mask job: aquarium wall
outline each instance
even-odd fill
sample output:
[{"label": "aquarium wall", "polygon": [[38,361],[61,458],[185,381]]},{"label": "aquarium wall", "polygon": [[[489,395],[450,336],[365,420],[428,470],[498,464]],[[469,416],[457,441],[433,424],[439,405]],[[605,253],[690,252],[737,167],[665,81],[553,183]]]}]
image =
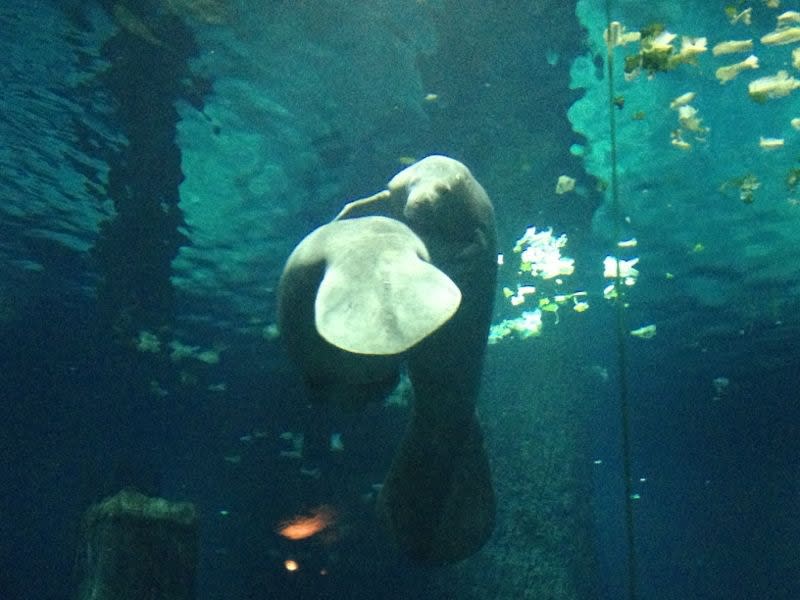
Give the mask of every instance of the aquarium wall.
[{"label": "aquarium wall", "polygon": [[[638,273],[626,288],[626,322],[632,333],[630,375],[632,385],[634,469],[636,535],[643,596],[730,597],[790,597],[797,593],[796,583],[785,576],[798,566],[786,542],[797,537],[797,520],[784,503],[797,491],[792,453],[796,449],[797,417],[794,405],[797,280],[794,255],[797,197],[797,12],[794,3],[769,1],[724,3],[610,2],[610,15],[602,2],[578,1],[577,14],[589,37],[589,52],[572,62],[571,85],[586,92],[568,111],[572,125],[587,141],[574,149],[603,190],[603,202],[591,220],[596,240]],[[597,118],[600,105],[612,106],[617,136],[618,210],[614,209],[609,121]],[[614,80],[609,89],[606,56],[609,36],[613,41]],[[608,20],[618,22],[604,38]]]},{"label": "aquarium wall", "polygon": [[[198,598],[624,598],[634,589],[640,598],[796,598],[798,453],[795,238],[798,182],[800,16],[787,1],[716,2],[606,2],[334,1],[163,0],[23,3],[9,0],[0,9],[3,53],[0,146],[0,367],[4,374],[0,483],[0,598],[73,598],[83,583],[87,518],[122,490],[189,506],[198,531],[186,565]],[[392,393],[360,410],[311,403],[312,395],[282,342],[276,319],[279,278],[293,247],[351,202],[383,191],[392,177],[430,154],[448,155],[466,165],[493,201],[497,230],[497,286],[476,412],[491,467],[496,506],[494,533],[473,555],[452,564],[421,565],[398,550],[376,510],[383,483],[412,414],[413,394],[406,374]]]},{"label": "aquarium wall", "polygon": [[[741,329],[752,335],[766,335],[793,313],[795,275],[791,260],[798,163],[791,146],[797,137],[796,104],[791,92],[796,88],[797,56],[792,36],[796,21],[790,8],[777,2],[731,3],[729,7],[710,2],[688,9],[677,3],[638,3],[613,1],[611,16],[625,31],[638,33],[641,40],[627,42],[624,32],[615,50],[614,102],[617,126],[622,235],[627,239],[635,237],[651,268],[641,270],[653,283],[638,290],[644,302],[695,329],[699,344],[735,337]],[[589,35],[592,51],[572,64],[571,86],[587,90],[585,96],[571,107],[568,115],[576,131],[586,136],[589,144],[575,150],[585,155],[586,170],[608,186],[611,172],[608,123],[596,117],[597,107],[608,103],[607,79],[600,69],[606,52],[603,36],[606,13],[602,2],[578,2],[577,12]],[[609,195],[593,220],[594,232],[610,241],[613,229]]]}]

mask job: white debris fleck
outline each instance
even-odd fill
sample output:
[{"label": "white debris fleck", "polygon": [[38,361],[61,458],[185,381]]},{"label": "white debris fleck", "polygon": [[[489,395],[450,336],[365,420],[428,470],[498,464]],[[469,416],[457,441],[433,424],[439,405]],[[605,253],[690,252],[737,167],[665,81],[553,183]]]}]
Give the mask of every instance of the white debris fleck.
[{"label": "white debris fleck", "polygon": [[639,257],[627,260],[619,260],[615,257],[611,256],[607,256],[604,260],[604,278],[617,278],[618,268],[619,270],[619,277],[623,279],[625,284],[629,286],[634,284],[639,275],[639,271],[634,268],[639,262]]},{"label": "white debris fleck", "polygon": [[341,433],[332,433],[330,437],[329,447],[331,452],[340,452],[344,451],[344,446]]},{"label": "white debris fleck", "polygon": [[655,324],[650,324],[630,331],[630,335],[642,339],[651,339],[655,336],[657,332],[657,328]]},{"label": "white debris fleck", "polygon": [[555,194],[562,195],[569,192],[574,190],[576,183],[575,179],[566,175],[560,175],[556,183]]}]

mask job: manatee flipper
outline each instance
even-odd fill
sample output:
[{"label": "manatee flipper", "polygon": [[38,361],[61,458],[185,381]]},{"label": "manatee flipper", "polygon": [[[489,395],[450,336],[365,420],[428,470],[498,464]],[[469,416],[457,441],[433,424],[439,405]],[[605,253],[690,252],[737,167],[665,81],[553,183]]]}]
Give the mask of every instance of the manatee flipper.
[{"label": "manatee flipper", "polygon": [[356,406],[382,398],[396,380],[404,352],[437,329],[457,311],[461,297],[458,288],[448,277],[429,263],[427,250],[419,238],[404,223],[383,217],[366,217],[333,222],[316,229],[297,246],[288,259],[280,281],[278,293],[278,322],[284,344],[291,359],[299,367],[313,402],[337,401]]},{"label": "manatee flipper", "polygon": [[453,563],[469,557],[482,547],[493,531],[495,520],[495,501],[490,468],[481,429],[474,414],[465,422],[460,422],[456,431],[452,423],[432,423],[427,419],[415,414],[395,456],[378,498],[378,515],[393,535],[394,542],[410,557],[421,562],[437,565]]},{"label": "manatee flipper", "polygon": [[384,205],[391,195],[388,190],[384,190],[369,197],[349,202],[344,207],[337,215],[334,219],[334,221],[349,219],[366,216],[386,215],[389,211]]}]

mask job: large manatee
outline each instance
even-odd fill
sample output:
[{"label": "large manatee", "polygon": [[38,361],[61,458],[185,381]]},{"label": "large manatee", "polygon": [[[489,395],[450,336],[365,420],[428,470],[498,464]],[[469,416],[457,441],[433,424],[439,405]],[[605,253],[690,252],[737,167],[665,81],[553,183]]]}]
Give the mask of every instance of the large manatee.
[{"label": "large manatee", "polygon": [[408,368],[415,398],[411,423],[386,478],[379,500],[379,509],[399,545],[410,555],[427,562],[446,563],[463,559],[481,547],[493,530],[495,509],[493,488],[482,434],[475,411],[496,284],[497,256],[494,210],[486,192],[462,163],[444,156],[429,156],[397,174],[389,183],[387,191],[347,205],[337,219],[367,214],[381,214],[403,221],[422,239],[429,251],[432,263],[446,273],[461,290],[462,298],[458,311],[446,324],[409,351]]}]

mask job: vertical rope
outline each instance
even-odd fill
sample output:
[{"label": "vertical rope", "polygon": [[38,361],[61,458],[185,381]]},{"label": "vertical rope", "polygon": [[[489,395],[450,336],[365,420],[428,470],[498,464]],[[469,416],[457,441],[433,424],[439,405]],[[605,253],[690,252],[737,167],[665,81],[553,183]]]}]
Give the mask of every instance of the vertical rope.
[{"label": "vertical rope", "polygon": [[[619,253],[615,251],[616,261],[615,291],[619,393],[619,397],[622,437],[622,449],[625,505],[625,516],[628,575],[627,579],[629,600],[637,600],[637,567],[636,562],[632,480],[631,471],[630,416],[627,371],[627,354],[625,314],[625,296]],[[608,38],[607,43],[607,61],[609,126],[611,151],[611,182],[613,233],[615,243],[621,239],[621,223],[623,218],[619,198],[619,192],[617,158],[617,139],[615,107],[614,70],[614,45],[611,39],[611,0],[605,1]]]}]

